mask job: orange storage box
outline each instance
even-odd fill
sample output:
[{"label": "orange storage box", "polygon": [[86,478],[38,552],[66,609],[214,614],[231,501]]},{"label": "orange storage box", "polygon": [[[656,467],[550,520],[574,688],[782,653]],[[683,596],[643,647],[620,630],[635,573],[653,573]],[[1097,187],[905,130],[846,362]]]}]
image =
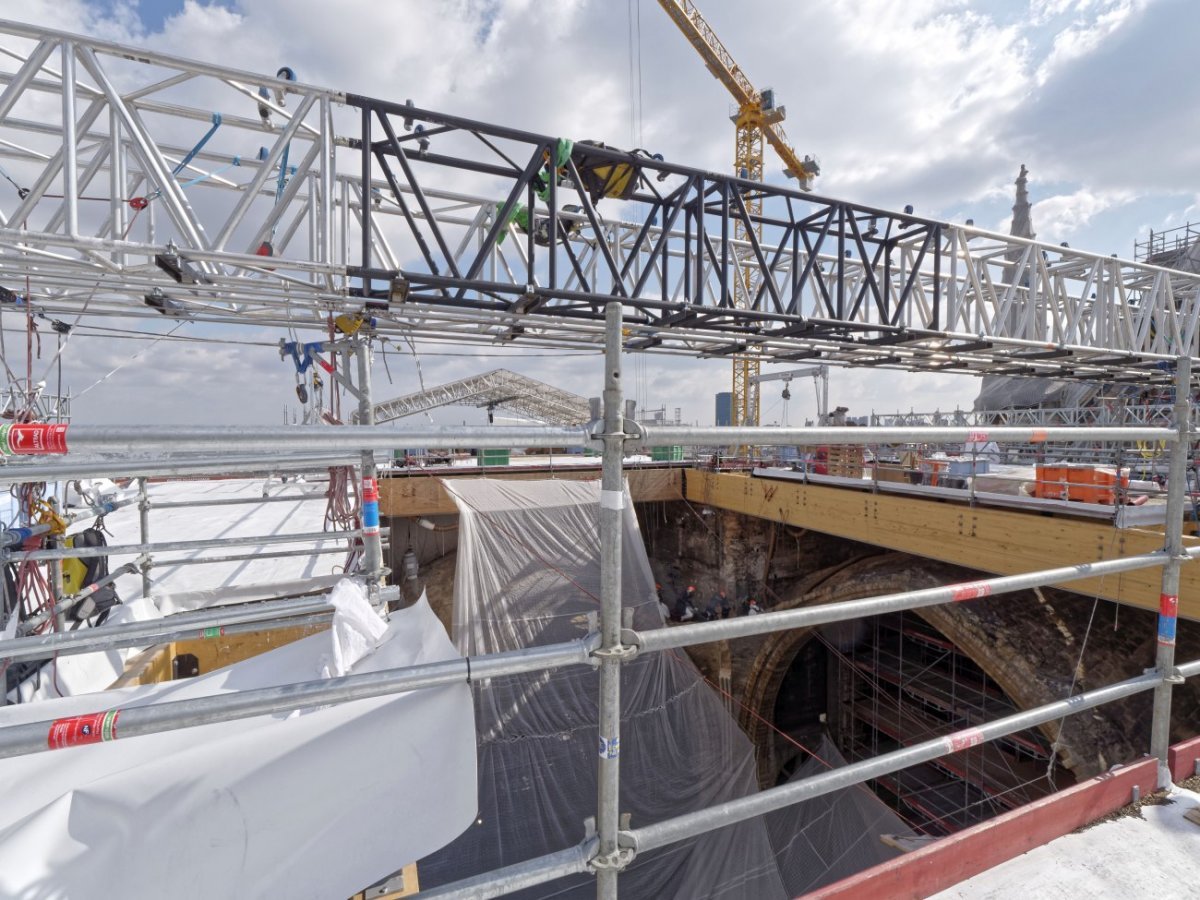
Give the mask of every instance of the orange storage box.
[{"label": "orange storage box", "polygon": [[1048,499],[1069,499],[1069,473],[1071,466],[1067,464],[1047,465],[1037,464],[1036,469],[1036,479],[1033,492],[1034,497]]},{"label": "orange storage box", "polygon": [[[1118,470],[1110,467],[1071,466],[1068,473],[1068,498],[1075,501],[1100,504],[1115,505],[1117,501]],[[1119,475],[1120,488],[1128,488],[1129,482],[1128,470],[1122,469]]]}]

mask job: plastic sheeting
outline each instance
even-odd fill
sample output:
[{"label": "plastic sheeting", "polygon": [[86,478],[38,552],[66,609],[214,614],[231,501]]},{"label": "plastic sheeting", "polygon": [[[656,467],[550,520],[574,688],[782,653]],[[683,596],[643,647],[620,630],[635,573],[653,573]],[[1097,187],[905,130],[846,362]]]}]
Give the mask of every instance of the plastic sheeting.
[{"label": "plastic sheeting", "polygon": [[[474,686],[479,739],[480,807],[478,822],[455,842],[418,865],[423,888],[435,886],[575,845],[584,837],[584,820],[595,814],[598,675],[590,669],[565,670],[493,679]],[[455,597],[455,644],[465,654],[507,650],[581,638],[599,607],[599,486],[597,482],[477,480],[444,483],[461,510]],[[621,809],[637,827],[757,791],[754,749],[684,652],[646,654],[624,667],[622,680]],[[781,876],[765,820],[760,818],[638,856],[620,879],[620,895],[631,898],[784,898],[798,890]],[[637,629],[663,628],[653,578],[627,491],[624,506],[622,600]],[[520,892],[519,897],[592,898],[594,879],[578,876]],[[778,828],[782,847],[790,846],[785,813]]]},{"label": "plastic sheeting", "polygon": [[1097,389],[1095,385],[1044,378],[985,375],[982,379],[980,392],[974,403],[975,411],[1037,408],[1041,406],[1053,408],[1067,408],[1085,406]]},{"label": "plastic sheeting", "polygon": [[[480,819],[462,837],[418,866],[423,888],[438,885],[577,844],[584,836],[584,820],[595,813],[598,676],[594,670],[580,668],[493,679],[475,686],[480,782]],[[599,483],[558,481],[512,482],[484,479],[445,483],[460,508],[459,555],[455,586],[455,639],[460,651],[475,654],[582,638],[599,606]],[[649,654],[625,666],[622,681],[621,810],[632,814],[633,824],[648,823],[755,791],[753,749],[684,654]],[[785,898],[763,822],[755,820],[638,857],[620,880],[622,897],[700,898]],[[625,494],[622,600],[638,629],[662,627],[653,581],[629,497]],[[594,897],[594,879],[582,875],[524,891],[520,897]]]},{"label": "plastic sheeting", "polygon": [[[902,851],[881,842],[881,835],[907,835],[913,832],[895,812],[866,787],[862,785],[843,789],[767,815],[767,825],[781,874],[791,893],[796,894],[808,892],[900,855]],[[808,757],[794,771],[788,782],[798,781],[847,764],[827,735],[821,735],[820,741],[811,749],[815,756]]]},{"label": "plastic sheeting", "polygon": [[320,674],[322,678],[341,676],[351,672],[354,665],[370,653],[378,644],[386,632],[387,628],[380,615],[370,604],[364,586],[359,582],[349,579],[343,579],[330,591],[329,602],[334,609],[331,625],[331,652],[322,665]]},{"label": "plastic sheeting", "polygon": [[[455,838],[475,815],[475,742],[469,689],[465,683],[305,711],[252,718],[0,760],[0,893],[2,897],[243,898],[265,897],[332,898],[349,896]],[[313,679],[331,652],[331,634],[326,631],[199,678],[1,709],[0,725],[43,720]],[[394,614],[378,647],[352,668],[355,674],[457,657],[444,630],[424,601]]]}]

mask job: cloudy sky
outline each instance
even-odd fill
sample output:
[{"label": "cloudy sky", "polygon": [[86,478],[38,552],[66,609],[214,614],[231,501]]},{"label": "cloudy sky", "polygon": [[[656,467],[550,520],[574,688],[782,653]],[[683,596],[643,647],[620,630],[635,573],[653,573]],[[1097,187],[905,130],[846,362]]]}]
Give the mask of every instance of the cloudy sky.
[{"label": "cloudy sky", "polygon": [[[838,0],[807,2],[698,0],[701,9],[752,80],[774,89],[788,112],[786,131],[798,150],[821,158],[818,193],[893,209],[910,203],[923,215],[1007,231],[1016,171],[1027,164],[1038,238],[1130,258],[1135,238],[1199,218],[1196,107],[1200,86],[1190,71],[1200,6],[1188,0]],[[26,0],[5,6],[6,16],[266,73],[288,64],[307,82],[421,105],[540,132],[643,146],[681,163],[717,170],[730,168],[733,140],[728,98],[654,0],[232,0],[206,3],[193,0]],[[282,335],[245,332],[239,344],[145,342],[77,334],[64,354],[64,381],[77,393],[76,421],[280,422],[292,397],[293,375],[271,347]],[[830,397],[855,412],[970,407],[979,385],[969,377],[835,371]],[[685,421],[712,423],[712,394],[728,388],[728,362],[650,359],[629,367],[628,389],[651,406],[681,407]],[[426,385],[503,365],[587,395],[598,393],[599,359],[507,353],[476,359],[418,347]],[[393,350],[375,366],[380,399],[417,389],[413,357]],[[814,412],[813,390],[803,384],[784,405],[777,386],[763,390],[763,420],[800,423]],[[9,364],[22,372],[24,339],[11,312],[4,321]],[[55,380],[49,333],[33,372]],[[480,420],[478,411],[460,410],[440,416],[442,421]],[[768,179],[780,179],[778,160],[768,156]]]}]

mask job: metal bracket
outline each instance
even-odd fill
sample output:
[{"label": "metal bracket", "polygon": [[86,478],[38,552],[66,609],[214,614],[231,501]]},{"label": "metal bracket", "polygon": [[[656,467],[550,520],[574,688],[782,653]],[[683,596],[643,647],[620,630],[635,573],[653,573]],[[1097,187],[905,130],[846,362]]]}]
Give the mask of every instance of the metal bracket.
[{"label": "metal bracket", "polygon": [[[1163,682],[1173,685],[1185,683],[1185,679],[1178,667],[1170,666],[1162,677]],[[1143,675],[1155,675],[1160,674],[1158,667],[1148,668],[1143,670]]]},{"label": "metal bracket", "polygon": [[[628,812],[619,816],[617,841],[618,849],[613,853],[603,856],[597,854],[588,861],[589,868],[594,871],[605,870],[611,870],[620,871],[627,867],[637,855],[636,840],[630,830],[631,816]],[[585,823],[585,828],[589,829],[586,835],[588,839],[595,837],[595,818],[589,818]]]},{"label": "metal bracket", "polygon": [[606,856],[597,855],[588,860],[588,866],[592,871],[609,870],[620,871],[627,867],[634,857],[634,851],[627,849],[618,849],[617,851]]},{"label": "metal bracket", "polygon": [[[615,435],[622,438],[623,443],[640,442],[644,439],[645,433],[641,425],[635,421],[627,418],[622,420],[622,431]],[[585,428],[589,434],[590,440],[597,443],[602,443],[604,439],[613,435],[603,431],[603,420],[590,422]]]},{"label": "metal bracket", "polygon": [[598,648],[592,651],[591,656],[601,660],[610,659],[615,659],[619,661],[627,661],[637,656],[639,649],[637,646],[628,646],[623,643],[617,646],[606,648]]},{"label": "metal bracket", "polygon": [[357,400],[361,401],[365,398],[364,394],[343,372],[340,368],[331,373],[333,377],[341,386]]},{"label": "metal bracket", "polygon": [[642,646],[642,641],[639,632],[629,628],[623,628],[620,634],[620,638],[622,646],[630,651],[629,659],[641,652]]},{"label": "metal bracket", "polygon": [[630,814],[623,814],[620,820],[620,829],[618,833],[618,847],[629,852],[635,857],[639,850],[636,833],[630,829]]}]

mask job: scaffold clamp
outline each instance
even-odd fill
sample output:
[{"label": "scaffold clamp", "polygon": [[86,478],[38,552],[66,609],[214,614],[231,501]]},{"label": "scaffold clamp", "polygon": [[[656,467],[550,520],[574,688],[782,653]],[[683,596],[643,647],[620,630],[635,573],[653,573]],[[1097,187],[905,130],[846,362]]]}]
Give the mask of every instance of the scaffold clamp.
[{"label": "scaffold clamp", "polygon": [[615,852],[605,855],[597,854],[588,860],[588,867],[595,872],[602,870],[611,870],[620,871],[626,868],[633,860],[636,854],[633,848],[619,847]]},{"label": "scaffold clamp", "polygon": [[[619,661],[626,661],[635,657],[639,651],[638,647],[622,643],[616,646],[605,648],[597,648],[591,652],[591,656],[598,659],[615,659]],[[622,642],[624,638],[624,631],[622,637]]]}]

